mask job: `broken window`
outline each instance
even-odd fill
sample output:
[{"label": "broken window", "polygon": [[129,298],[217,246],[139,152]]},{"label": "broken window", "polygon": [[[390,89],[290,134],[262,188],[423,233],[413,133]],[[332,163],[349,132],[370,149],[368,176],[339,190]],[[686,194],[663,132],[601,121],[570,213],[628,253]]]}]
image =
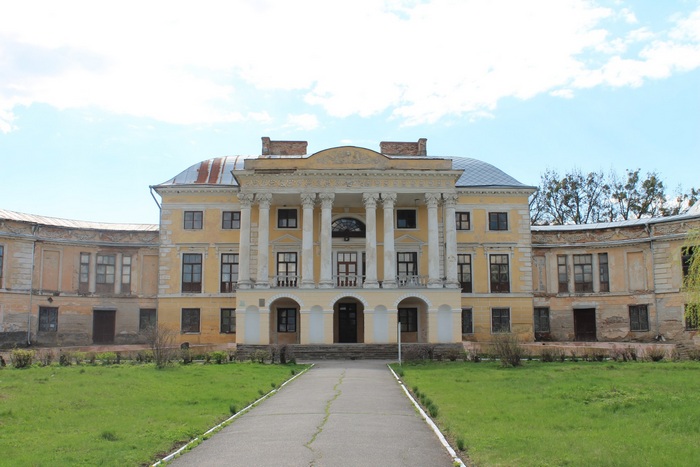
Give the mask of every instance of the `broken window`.
[{"label": "broken window", "polygon": [[143,332],[157,325],[157,320],[156,309],[140,309],[139,314],[139,331]]},{"label": "broken window", "polygon": [[96,292],[109,293],[114,292],[115,273],[116,255],[104,255],[98,254],[96,258]]},{"label": "broken window", "polygon": [[550,332],[550,319],[549,308],[545,307],[535,307],[534,310],[534,333],[546,333]]},{"label": "broken window", "polygon": [[39,332],[56,332],[57,330],[58,307],[47,307],[39,306]]},{"label": "broken window", "polygon": [[648,306],[646,305],[629,305],[630,329],[632,331],[649,331]]}]

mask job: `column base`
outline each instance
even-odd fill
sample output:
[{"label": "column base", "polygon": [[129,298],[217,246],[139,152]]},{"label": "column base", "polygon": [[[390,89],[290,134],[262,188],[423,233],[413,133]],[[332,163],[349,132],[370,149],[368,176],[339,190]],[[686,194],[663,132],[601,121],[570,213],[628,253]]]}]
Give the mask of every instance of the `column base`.
[{"label": "column base", "polygon": [[445,284],[445,288],[454,289],[456,289],[461,288],[461,284],[458,282],[454,281],[450,281]]},{"label": "column base", "polygon": [[316,284],[312,281],[302,281],[300,285],[300,288],[307,289],[315,288]]},{"label": "column base", "polygon": [[393,289],[398,287],[398,285],[396,281],[394,280],[384,280],[382,284],[382,288],[389,289]]},{"label": "column base", "polygon": [[254,288],[257,289],[269,289],[270,287],[270,286],[269,282],[256,282]]},{"label": "column base", "polygon": [[363,285],[363,288],[379,288],[379,284],[378,281],[374,280],[366,280]]},{"label": "column base", "polygon": [[249,289],[253,288],[253,282],[251,281],[242,281],[237,283],[237,288],[242,289]]},{"label": "column base", "polygon": [[327,281],[323,281],[319,282],[318,287],[324,289],[334,288],[334,282],[331,280],[325,280]]},{"label": "column base", "polygon": [[437,279],[429,279],[427,286],[429,288],[443,288],[443,284],[441,280]]}]

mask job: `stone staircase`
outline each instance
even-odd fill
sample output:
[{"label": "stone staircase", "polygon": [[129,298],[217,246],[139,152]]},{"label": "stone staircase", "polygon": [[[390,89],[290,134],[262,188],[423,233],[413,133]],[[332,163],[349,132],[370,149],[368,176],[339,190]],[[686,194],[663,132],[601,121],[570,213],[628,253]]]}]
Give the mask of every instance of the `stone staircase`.
[{"label": "stone staircase", "polygon": [[[310,345],[290,344],[286,345],[287,358],[293,355],[295,359],[304,361],[327,360],[385,360],[398,361],[398,344],[389,344],[337,343],[335,344],[316,344]],[[411,349],[424,348],[430,347],[435,358],[443,357],[448,351],[463,350],[461,343],[449,344],[423,344],[409,343],[402,345],[402,352],[405,356],[411,353]],[[244,360],[249,359],[252,353],[258,350],[265,351],[277,346],[237,344],[237,360]]]}]

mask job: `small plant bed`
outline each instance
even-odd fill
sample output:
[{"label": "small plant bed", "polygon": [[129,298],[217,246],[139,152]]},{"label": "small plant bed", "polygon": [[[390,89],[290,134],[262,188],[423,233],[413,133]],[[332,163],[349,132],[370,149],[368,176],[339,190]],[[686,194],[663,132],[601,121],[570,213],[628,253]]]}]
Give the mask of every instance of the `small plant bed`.
[{"label": "small plant bed", "polygon": [[150,464],[180,445],[226,419],[303,369],[304,365],[277,365],[250,363],[176,365],[157,370],[153,364],[131,364],[109,365],[99,363],[67,366],[53,365],[40,367],[36,365],[23,369],[6,367],[0,370],[0,449],[3,465],[139,465]]},{"label": "small plant bed", "polygon": [[428,410],[463,458],[481,466],[497,465],[522,466],[561,465],[578,466],[605,465],[653,465],[696,466],[700,455],[700,362],[689,361],[681,362],[552,362],[525,361],[517,368],[505,367],[499,362],[424,362],[392,365],[407,386]]}]

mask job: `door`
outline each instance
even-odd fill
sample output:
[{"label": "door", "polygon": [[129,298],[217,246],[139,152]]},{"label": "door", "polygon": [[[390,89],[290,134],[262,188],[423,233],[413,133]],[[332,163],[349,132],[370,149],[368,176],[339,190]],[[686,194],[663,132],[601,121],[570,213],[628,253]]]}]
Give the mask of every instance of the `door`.
[{"label": "door", "polygon": [[339,341],[341,343],[357,343],[357,305],[354,303],[340,303],[338,311]]},{"label": "door", "polygon": [[107,344],[114,343],[116,310],[93,310],[93,344]]},{"label": "door", "polygon": [[337,287],[357,287],[357,252],[339,252],[337,256],[337,262],[338,280]]},{"label": "door", "polygon": [[578,309],[574,310],[574,319],[575,341],[596,341],[596,330],[595,309],[591,308],[592,309]]}]

